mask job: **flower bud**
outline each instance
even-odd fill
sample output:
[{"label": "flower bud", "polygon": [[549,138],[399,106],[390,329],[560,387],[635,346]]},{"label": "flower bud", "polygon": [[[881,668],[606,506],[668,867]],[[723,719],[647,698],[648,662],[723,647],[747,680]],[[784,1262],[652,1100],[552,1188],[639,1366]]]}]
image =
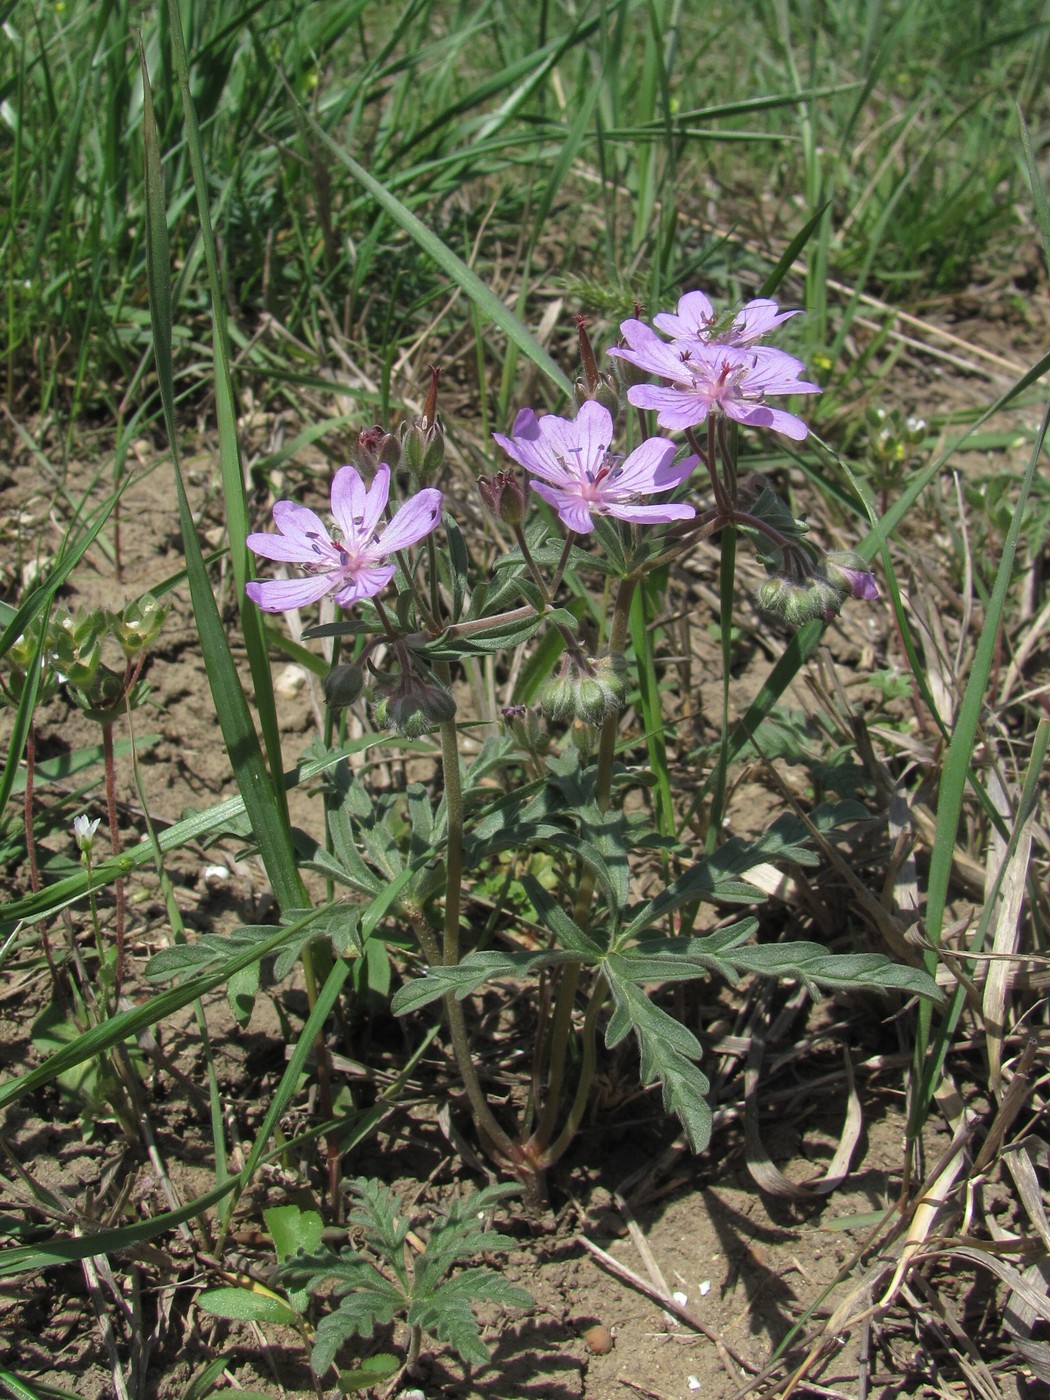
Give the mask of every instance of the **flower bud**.
[{"label": "flower bud", "polygon": [[366,469],[373,474],[382,463],[393,469],[400,463],[401,445],[398,437],[377,425],[362,430],[358,435],[355,457],[355,464]]},{"label": "flower bud", "polygon": [[521,524],[525,516],[528,487],[511,471],[501,471],[488,478],[478,477],[477,485],[484,504],[493,517],[512,527]]},{"label": "flower bud", "polygon": [[815,574],[799,581],[780,574],[766,579],[756,592],[755,601],[760,610],[782,618],[792,626],[797,627],[816,618],[828,622],[839,614],[845,595],[823,576]]},{"label": "flower bud", "polygon": [[420,485],[426,486],[441,466],[445,452],[444,436],[436,412],[438,383],[441,371],[431,367],[431,383],[421,417],[410,424],[403,424],[400,433],[403,464],[409,468]]},{"label": "flower bud", "polygon": [[626,661],[622,655],[616,654],[597,658],[567,657],[558,676],[549,681],[540,692],[539,703],[545,714],[556,722],[580,722],[596,726],[621,709],[625,696]]},{"label": "flower bud", "polygon": [[105,617],[100,611],[78,616],[76,620],[64,611],[53,622],[49,632],[49,659],[61,681],[78,688],[90,688],[101,663],[101,635],[105,627]]},{"label": "flower bud", "polygon": [[355,702],[364,688],[364,671],[359,663],[345,663],[336,666],[324,677],[323,689],[327,705],[334,709],[347,707]]},{"label": "flower bud", "polygon": [[826,554],[822,562],[823,574],[833,587],[841,590],[855,599],[870,601],[877,599],[879,595],[876,580],[861,556],[852,551],[839,551]]},{"label": "flower bud", "polygon": [[127,604],[121,614],[108,614],[110,630],[127,659],[133,659],[155,640],[160,631],[166,616],[166,611],[151,594],[147,593],[140,599]]},{"label": "flower bud", "polygon": [[403,738],[412,739],[420,738],[438,725],[454,718],[456,711],[456,702],[452,692],[438,682],[407,675],[395,689],[383,695],[373,704],[373,721],[378,728],[387,728]]}]

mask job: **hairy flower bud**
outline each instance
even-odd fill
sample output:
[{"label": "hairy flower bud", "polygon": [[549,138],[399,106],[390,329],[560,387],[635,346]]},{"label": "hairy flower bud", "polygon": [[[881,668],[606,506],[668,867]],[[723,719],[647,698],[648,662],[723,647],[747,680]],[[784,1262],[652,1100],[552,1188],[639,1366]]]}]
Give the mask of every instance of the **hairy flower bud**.
[{"label": "hairy flower bud", "polygon": [[373,705],[373,721],[378,728],[387,728],[403,738],[416,739],[426,734],[438,725],[454,718],[457,709],[455,699],[451,691],[437,682],[410,675],[401,679],[396,688],[380,696]]},{"label": "hairy flower bud", "polygon": [[596,726],[621,709],[626,693],[626,663],[623,655],[615,654],[597,658],[567,657],[558,676],[549,681],[540,692],[539,703],[545,714],[556,722],[580,722]]},{"label": "hairy flower bud", "polygon": [[513,471],[501,471],[488,478],[482,477],[477,478],[477,485],[484,504],[493,517],[512,527],[521,524],[525,516],[528,486],[522,483]]},{"label": "hairy flower bud", "polygon": [[852,551],[839,551],[826,554],[822,562],[824,576],[832,586],[859,600],[874,601],[879,595],[875,578],[860,555]]},{"label": "hairy flower bud", "polygon": [[323,689],[327,705],[333,709],[346,707],[354,703],[360,695],[364,686],[364,674],[362,666],[358,663],[345,663],[336,666],[324,677]]},{"label": "hairy flower bud", "polygon": [[846,594],[821,575],[815,574],[799,581],[780,574],[766,579],[756,592],[755,601],[760,610],[782,618],[792,626],[797,627],[814,619],[830,622],[840,611]]}]

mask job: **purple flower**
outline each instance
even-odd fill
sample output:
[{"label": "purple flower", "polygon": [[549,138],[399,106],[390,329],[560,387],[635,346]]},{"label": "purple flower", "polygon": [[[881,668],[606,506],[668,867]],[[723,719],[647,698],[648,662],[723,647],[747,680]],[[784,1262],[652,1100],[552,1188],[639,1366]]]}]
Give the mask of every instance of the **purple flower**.
[{"label": "purple flower", "polygon": [[699,460],[693,455],[675,464],[675,443],[663,438],[647,439],[624,460],[609,451],[614,426],[610,412],[595,400],[583,403],[574,421],[548,415],[538,420],[531,408],[519,411],[510,437],[494,433],[497,443],[536,480],[530,478],[530,486],[557,511],[565,527],[579,534],[594,530],[593,514],[610,515],[626,521],[649,525],[694,517],[696,511],[692,505],[668,503],[640,504],[639,497],[672,489],[688,477]]},{"label": "purple flower", "polygon": [[685,293],[678,303],[677,313],[660,313],[653,318],[654,326],[676,341],[691,340],[740,347],[754,344],[790,317],[799,314],[798,310],[781,311],[777,302],[763,297],[746,303],[730,324],[725,325],[729,315],[716,316],[712,303],[702,291]]},{"label": "purple flower", "polygon": [[823,569],[825,576],[831,583],[856,600],[873,601],[880,597],[875,576],[868,570],[866,562],[860,555],[852,551],[839,551],[826,554],[823,560]]},{"label": "purple flower", "polygon": [[307,577],[247,583],[245,592],[266,612],[290,611],[331,594],[342,607],[379,593],[393,578],[397,566],[383,562],[392,554],[417,542],[435,528],[441,518],[442,492],[425,488],[405,502],[386,526],[378,528],[389,498],[390,468],[381,463],[367,489],[354,466],[343,466],[334,476],[331,491],[331,511],[342,539],[333,539],[315,512],[290,500],[277,501],[272,512],[278,534],[254,533],[247,537],[248,547],[263,558],[300,565]]},{"label": "purple flower", "polygon": [[678,431],[703,423],[711,412],[719,412],[736,421],[753,427],[768,428],[801,442],[809,431],[802,420],[783,410],[769,407],[765,399],[771,395],[820,393],[820,386],[798,378],[804,370],[802,363],[784,352],[768,347],[744,347],[687,338],[668,345],[648,326],[633,318],[620,325],[628,348],[612,348],[609,353],[669,382],[665,386],[635,385],[628,390],[628,400],[633,406],[657,410],[660,427]]}]

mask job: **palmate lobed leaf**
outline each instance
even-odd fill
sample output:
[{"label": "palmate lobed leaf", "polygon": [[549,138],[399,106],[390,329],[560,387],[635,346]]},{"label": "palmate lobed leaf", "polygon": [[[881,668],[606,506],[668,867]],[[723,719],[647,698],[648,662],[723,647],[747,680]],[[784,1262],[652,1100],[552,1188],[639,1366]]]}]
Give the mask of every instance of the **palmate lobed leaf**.
[{"label": "palmate lobed leaf", "polygon": [[484,1221],[485,1213],[507,1197],[520,1194],[520,1189],[515,1183],[495,1183],[454,1203],[445,1215],[435,1220],[423,1253],[416,1262],[414,1270],[413,1291],[416,1296],[423,1296],[436,1286],[438,1279],[456,1264],[480,1254],[505,1250],[515,1247],[514,1239],[489,1228]]},{"label": "palmate lobed leaf", "polygon": [[557,950],[546,950],[535,953],[502,953],[486,950],[468,954],[456,965],[449,967],[436,966],[429,968],[423,976],[405,983],[397,991],[391,1001],[391,1009],[395,1015],[402,1016],[418,1010],[450,992],[462,999],[490,980],[509,977],[521,977],[544,967],[578,959],[573,953]]},{"label": "palmate lobed leaf", "polygon": [[450,1345],[465,1362],[477,1366],[484,1366],[489,1360],[489,1351],[481,1337],[480,1328],[474,1313],[476,1305],[485,1304],[524,1308],[532,1305],[533,1299],[527,1291],[509,1282],[493,1270],[481,1267],[464,1270],[439,1285],[424,1297],[413,1300],[408,1313],[408,1321]]},{"label": "palmate lobed leaf", "polygon": [[633,1030],[639,1045],[641,1076],[645,1084],[661,1081],[663,1101],[666,1110],[675,1114],[683,1125],[693,1152],[703,1151],[710,1139],[713,1119],[707,1099],[710,1082],[694,1062],[701,1054],[700,1044],[688,1029],[658,1007],[632,979],[627,960],[611,954],[604,968],[614,1000],[614,1009],[606,1030],[606,1043],[611,1049]]},{"label": "palmate lobed leaf", "polygon": [[385,1288],[362,1289],[343,1297],[338,1308],[327,1314],[318,1324],[314,1337],[311,1364],[317,1376],[324,1375],[333,1364],[338,1351],[349,1338],[355,1335],[370,1339],[377,1327],[389,1325],[403,1311],[405,1299],[388,1283]]},{"label": "palmate lobed leaf", "polygon": [[895,962],[885,955],[873,952],[837,954],[816,943],[799,941],[766,945],[756,945],[726,950],[724,961],[740,971],[779,978],[797,977],[812,985],[827,987],[902,991],[932,1001],[942,1001],[942,994],[934,978],[921,969]]},{"label": "palmate lobed leaf", "polygon": [[348,1183],[350,1192],[357,1199],[357,1205],[349,1217],[349,1222],[360,1227],[364,1238],[370,1247],[394,1269],[403,1284],[407,1284],[407,1276],[402,1259],[403,1246],[410,1227],[408,1218],[402,1216],[400,1202],[392,1190],[375,1179],[358,1178]]}]

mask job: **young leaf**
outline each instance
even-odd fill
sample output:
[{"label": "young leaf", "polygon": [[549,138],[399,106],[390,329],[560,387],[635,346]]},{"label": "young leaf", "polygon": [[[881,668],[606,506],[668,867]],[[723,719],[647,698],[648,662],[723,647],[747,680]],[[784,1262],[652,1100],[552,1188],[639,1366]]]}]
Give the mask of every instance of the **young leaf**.
[{"label": "young leaf", "polygon": [[293,1326],[299,1325],[299,1315],[281,1298],[265,1290],[234,1287],[220,1287],[201,1293],[196,1300],[199,1307],[213,1316],[236,1321],[264,1322]]},{"label": "young leaf", "polygon": [[664,1108],[676,1114],[684,1127],[693,1152],[702,1151],[709,1141],[712,1127],[712,1115],[707,1099],[710,1083],[694,1062],[701,1055],[701,1047],[695,1037],[675,1019],[657,1007],[633,980],[629,962],[618,955],[610,955],[604,969],[615,1003],[606,1032],[606,1043],[611,1049],[632,1029],[639,1044],[641,1077],[646,1084],[661,1080]]}]

